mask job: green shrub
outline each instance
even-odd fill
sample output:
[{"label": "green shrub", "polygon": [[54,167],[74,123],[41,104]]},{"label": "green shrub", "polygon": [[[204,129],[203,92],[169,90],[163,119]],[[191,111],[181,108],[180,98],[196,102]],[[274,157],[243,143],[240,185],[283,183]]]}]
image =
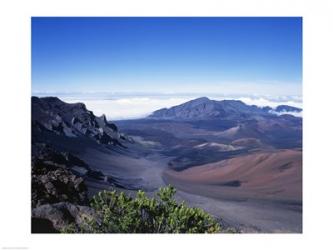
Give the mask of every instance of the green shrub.
[{"label": "green shrub", "polygon": [[[219,224],[207,213],[201,209],[188,207],[183,202],[179,204],[175,201],[173,197],[176,191],[174,187],[168,186],[159,190],[157,197],[151,198],[147,197],[143,191],[138,191],[136,197],[132,198],[126,195],[122,192],[118,193],[115,191],[103,191],[99,193],[92,199],[91,206],[96,211],[98,219],[88,219],[85,224],[80,227],[79,231],[85,233],[213,233],[221,231]],[[73,228],[63,229],[63,232],[73,232]]]}]

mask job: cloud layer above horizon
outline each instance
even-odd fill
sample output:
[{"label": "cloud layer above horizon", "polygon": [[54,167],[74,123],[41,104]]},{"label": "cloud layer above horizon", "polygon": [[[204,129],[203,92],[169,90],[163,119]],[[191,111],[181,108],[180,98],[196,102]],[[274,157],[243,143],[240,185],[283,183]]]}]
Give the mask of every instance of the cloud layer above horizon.
[{"label": "cloud layer above horizon", "polygon": [[[187,96],[168,96],[164,95],[160,96],[145,96],[141,95],[131,96],[123,96],[111,98],[104,98],[89,96],[61,96],[60,94],[59,98],[66,102],[71,103],[83,102],[89,110],[93,111],[95,115],[100,116],[104,113],[109,120],[117,120],[130,119],[143,118],[155,111],[162,108],[169,108],[202,96],[195,95]],[[236,100],[240,100],[249,105],[256,105],[260,107],[268,106],[274,108],[279,105],[287,105],[295,107],[302,108],[302,100],[300,96],[282,96],[278,97],[256,96],[213,96],[205,95],[213,100],[228,100],[232,99]],[[294,115],[302,115],[301,114],[291,114]]]},{"label": "cloud layer above horizon", "polygon": [[259,106],[275,106],[283,104],[299,107],[301,103],[302,87],[302,17],[116,17],[33,17],[31,22],[32,32],[32,91],[36,96],[55,95],[68,102],[82,102],[97,115],[106,114],[109,119],[127,119],[143,117],[158,109],[178,105],[195,98],[205,96],[215,100],[235,99]]}]

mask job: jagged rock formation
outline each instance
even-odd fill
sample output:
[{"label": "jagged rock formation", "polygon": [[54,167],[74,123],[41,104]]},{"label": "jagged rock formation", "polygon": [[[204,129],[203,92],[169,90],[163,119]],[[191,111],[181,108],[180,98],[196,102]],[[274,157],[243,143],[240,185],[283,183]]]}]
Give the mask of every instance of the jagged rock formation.
[{"label": "jagged rock formation", "polygon": [[97,118],[91,111],[87,110],[85,105],[82,103],[69,104],[62,101],[56,97],[46,97],[44,98],[32,97],[32,122],[33,132],[37,133],[46,130],[55,134],[70,137],[78,137],[83,136],[88,137],[102,144],[121,145],[120,140],[121,135],[118,130],[115,124],[107,121],[105,115]]},{"label": "jagged rock formation", "polygon": [[85,162],[80,154],[84,151],[84,147],[103,151],[119,148],[123,149],[127,148],[121,143],[126,142],[133,143],[133,140],[127,135],[120,133],[116,125],[108,121],[105,116],[97,117],[81,103],[70,104],[66,103],[55,97],[48,97],[42,98],[32,97],[32,201],[32,232],[59,232],[60,229],[72,222],[78,225],[81,219],[81,214],[88,214],[92,212],[89,207],[85,207],[88,203],[88,189],[86,184],[88,180],[91,182],[105,183],[108,187],[118,185],[117,180],[111,175],[105,175],[99,170],[95,169]]}]

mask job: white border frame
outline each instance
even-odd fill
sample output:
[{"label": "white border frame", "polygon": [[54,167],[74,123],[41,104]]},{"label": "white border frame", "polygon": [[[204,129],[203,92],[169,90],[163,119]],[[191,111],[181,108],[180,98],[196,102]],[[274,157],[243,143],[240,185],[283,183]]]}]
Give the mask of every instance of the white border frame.
[{"label": "white border frame", "polygon": [[[243,249],[298,249],[311,248],[326,249],[332,247],[330,239],[332,229],[329,221],[332,210],[332,195],[328,192],[331,188],[332,166],[330,156],[332,152],[332,112],[330,84],[332,84],[331,62],[332,54],[332,18],[330,1],[282,0],[278,1],[260,0],[238,0],[228,1],[208,0],[204,1],[192,0],[171,0],[167,1],[147,0],[124,0],[120,1],[102,0],[89,1],[83,0],[60,0],[56,1],[38,0],[23,1],[13,0],[4,0],[0,2],[1,20],[0,25],[1,37],[0,55],[1,65],[1,120],[0,124],[2,172],[0,178],[1,205],[0,220],[0,246],[4,249],[17,249],[21,247],[29,249],[44,249],[77,248],[81,249],[112,248],[177,249],[181,248],[202,249],[206,248]],[[54,235],[31,235],[30,230],[30,97],[31,93],[30,72],[30,16],[303,16],[303,48],[304,62],[303,67],[304,77],[303,81],[304,121],[304,150],[303,179],[304,185],[303,234],[293,234],[201,235]]]}]

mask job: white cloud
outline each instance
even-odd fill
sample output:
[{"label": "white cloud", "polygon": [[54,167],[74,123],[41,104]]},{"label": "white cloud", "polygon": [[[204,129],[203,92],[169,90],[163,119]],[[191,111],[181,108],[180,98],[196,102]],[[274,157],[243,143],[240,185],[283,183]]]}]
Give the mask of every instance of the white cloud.
[{"label": "white cloud", "polygon": [[[88,109],[93,111],[95,115],[101,116],[99,115],[105,114],[109,120],[133,119],[146,117],[154,111],[163,108],[167,108],[178,105],[198,97],[193,95],[183,96],[163,95],[159,96],[125,96],[117,98],[110,98],[106,99],[100,98],[84,98],[86,97],[79,98],[78,96],[74,97],[59,97],[63,100],[70,103],[81,102],[85,103]],[[229,96],[219,96],[205,95],[214,100],[233,99],[240,100],[249,105],[256,105],[261,107],[266,106],[275,107],[283,104],[301,108],[302,106],[301,98],[297,96],[292,97],[285,96],[275,97],[274,99],[260,96],[235,97]]]},{"label": "white cloud", "polygon": [[302,115],[303,112],[302,111],[300,112],[290,112],[284,111],[280,112],[272,111],[270,112],[277,115],[282,115],[286,114],[291,115],[297,117],[302,117],[303,113]]},{"label": "white cloud", "polygon": [[167,108],[183,103],[192,99],[191,97],[186,98],[176,97],[167,98],[149,97],[126,97],[126,98],[102,100],[93,100],[71,99],[65,99],[63,100],[70,103],[81,102],[86,103],[86,107],[94,112],[94,114],[99,116],[105,114],[109,120],[132,119],[146,117],[154,111],[163,108]]},{"label": "white cloud", "polygon": [[258,98],[252,97],[239,97],[241,98],[236,98],[234,99],[240,100],[249,105],[256,105],[260,107],[263,107],[268,106],[274,108],[280,105],[287,105],[299,108],[302,108],[302,102],[300,101],[296,101],[292,99],[286,100],[288,99],[282,98],[277,98],[273,100],[267,98],[261,97],[256,97]]}]

